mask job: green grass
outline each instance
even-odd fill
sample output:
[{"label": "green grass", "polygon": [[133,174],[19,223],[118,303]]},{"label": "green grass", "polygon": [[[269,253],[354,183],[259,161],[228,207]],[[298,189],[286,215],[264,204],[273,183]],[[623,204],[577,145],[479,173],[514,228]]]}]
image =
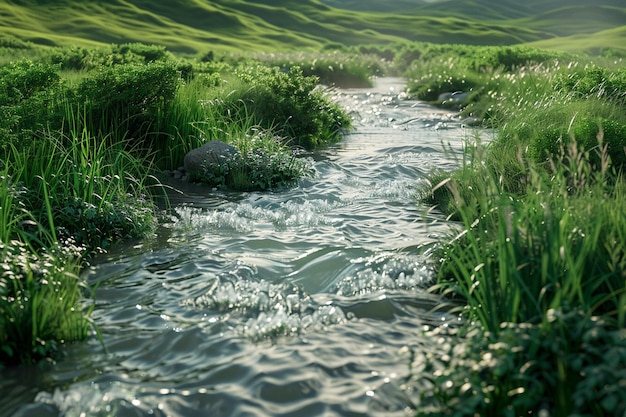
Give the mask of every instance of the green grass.
[{"label": "green grass", "polygon": [[[177,53],[201,54],[211,50],[218,52],[237,51],[283,51],[318,50],[331,45],[342,47],[364,44],[388,44],[417,41],[444,43],[464,43],[480,45],[510,45],[554,39],[562,44],[564,37],[586,33],[585,50],[608,48],[624,51],[623,36],[587,36],[602,31],[613,31],[623,26],[624,5],[614,0],[606,0],[601,4],[588,0],[573,3],[532,1],[521,5],[511,1],[463,0],[450,7],[447,1],[416,3],[415,7],[405,4],[401,10],[388,5],[385,12],[373,10],[374,6],[365,2],[356,7],[345,5],[351,10],[328,6],[317,0],[300,2],[244,1],[185,2],[181,1],[155,2],[144,0],[103,2],[88,1],[76,3],[67,1],[55,2],[53,6],[46,1],[24,0],[0,3],[0,35],[45,46],[72,46],[93,47],[99,45],[139,42],[162,45]],[[573,39],[565,45],[571,49],[576,46]]]},{"label": "green grass", "polygon": [[615,56],[622,59],[626,54],[622,45],[626,36],[626,27],[622,26],[615,28],[607,29],[589,34],[575,34],[567,36],[531,42],[528,46],[540,48],[573,52],[578,53],[582,52],[597,55]]},{"label": "green grass", "polygon": [[15,364],[33,363],[45,359],[55,358],[62,344],[86,338],[92,326],[89,319],[90,308],[84,303],[85,286],[78,276],[81,268],[80,261],[80,250],[66,243],[48,247],[45,252],[37,251],[21,242],[15,240],[0,244],[2,274],[0,278],[0,358],[1,366]]},{"label": "green grass", "polygon": [[[463,112],[475,112],[496,129],[497,135],[490,143],[468,143],[459,169],[452,173],[436,172],[430,178],[432,187],[424,191],[423,200],[437,205],[459,223],[461,229],[440,246],[437,284],[432,288],[460,302],[459,312],[469,320],[446,371],[432,377],[434,390],[423,397],[424,405],[417,415],[516,415],[535,413],[561,416],[576,415],[619,415],[624,414],[623,371],[626,355],[623,331],[626,325],[626,208],[624,102],[622,94],[626,89],[623,67],[592,65],[587,56],[579,62],[568,60],[532,60],[524,64],[530,50],[502,48],[497,56],[509,60],[519,54],[519,65],[484,66],[476,76],[467,58],[434,61],[433,66],[446,69],[447,84],[441,86],[431,74],[415,80],[414,89],[430,86],[436,94],[474,73],[474,102],[462,103]],[[419,66],[411,70],[423,74]]]}]

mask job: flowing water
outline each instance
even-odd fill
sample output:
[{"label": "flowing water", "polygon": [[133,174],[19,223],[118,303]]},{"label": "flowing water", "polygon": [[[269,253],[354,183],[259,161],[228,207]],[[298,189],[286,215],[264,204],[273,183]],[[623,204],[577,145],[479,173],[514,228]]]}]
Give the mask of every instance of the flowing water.
[{"label": "flowing water", "polygon": [[420,382],[410,370],[417,357],[437,347],[424,334],[424,329],[449,324],[457,319],[436,309],[443,301],[425,291],[433,275],[427,261],[428,246],[442,237],[449,227],[441,215],[417,203],[414,194],[432,168],[454,169],[467,132],[455,115],[403,97],[402,79],[382,78],[370,89],[338,90],[335,97],[355,114],[355,129],[337,145],[312,155],[314,174],[293,188],[266,193],[223,193],[192,184],[181,187],[185,194],[172,194],[174,207],[155,238],[114,249],[85,272],[90,283],[97,286],[93,319],[102,334],[103,345],[97,339],[65,347],[65,358],[50,366],[4,370],[0,375],[1,415],[42,416],[409,416],[419,399]]}]

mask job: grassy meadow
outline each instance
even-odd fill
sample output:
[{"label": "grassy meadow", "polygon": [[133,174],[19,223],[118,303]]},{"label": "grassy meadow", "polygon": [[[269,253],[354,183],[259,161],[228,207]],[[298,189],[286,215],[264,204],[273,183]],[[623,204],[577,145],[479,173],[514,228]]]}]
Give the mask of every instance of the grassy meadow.
[{"label": "grassy meadow", "polygon": [[[437,246],[433,259],[438,274],[432,290],[445,295],[467,322],[458,329],[441,328],[432,332],[442,343],[441,354],[429,359],[445,363],[446,372],[428,373],[428,363],[418,378],[431,377],[432,389],[416,399],[417,415],[492,416],[605,416],[626,414],[626,180],[626,78],[625,7],[618,0],[530,2],[466,0],[451,10],[447,1],[404,0],[383,11],[374,1],[233,1],[197,2],[9,0],[0,7],[0,367],[55,359],[61,345],[93,336],[91,289],[78,276],[90,257],[121,240],[148,237],[159,222],[157,203],[166,197],[159,179],[163,171],[177,168],[188,151],[211,140],[225,141],[239,152],[225,164],[208,170],[199,179],[213,188],[236,190],[274,190],[291,185],[311,169],[305,153],[336,143],[351,126],[350,119],[320,85],[368,86],[372,76],[404,75],[411,97],[457,111],[466,119],[495,131],[494,139],[469,138],[456,172],[431,172],[429,186],[419,190],[420,204],[440,210],[462,232],[452,233]],[[460,91],[462,99],[440,95]]]},{"label": "grassy meadow", "polygon": [[625,43],[611,35],[612,31],[624,26],[626,8],[620,0],[530,1],[522,3],[512,0],[494,2],[490,0],[408,0],[386,3],[375,0],[356,2],[346,0],[266,1],[239,0],[191,1],[173,0],[161,2],[142,0],[97,2],[93,1],[8,0],[0,4],[0,38],[13,39],[43,46],[77,46],[88,47],[139,42],[147,44],[161,45],[178,54],[198,55],[208,52],[265,52],[343,49],[363,45],[386,45],[411,42],[456,43],[479,45],[509,45],[558,39],[575,35],[590,35],[607,31],[597,43],[567,43],[578,51],[588,51],[597,48],[626,52]]}]

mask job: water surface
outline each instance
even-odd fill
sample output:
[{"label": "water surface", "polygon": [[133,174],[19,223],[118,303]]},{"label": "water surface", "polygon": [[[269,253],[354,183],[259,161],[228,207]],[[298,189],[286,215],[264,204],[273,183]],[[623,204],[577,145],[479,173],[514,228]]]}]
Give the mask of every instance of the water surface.
[{"label": "water surface", "polygon": [[370,89],[337,90],[334,97],[354,113],[356,130],[329,149],[310,155],[315,173],[292,188],[265,193],[228,193],[212,191],[203,186],[177,184],[183,193],[171,195],[174,206],[154,238],[115,248],[84,273],[96,288],[93,319],[102,333],[103,346],[97,339],[65,347],[65,358],[43,369],[23,368],[2,371],[0,415],[46,416],[409,416],[419,400],[420,380],[412,376],[409,364],[436,347],[424,334],[424,328],[452,323],[456,318],[436,309],[443,301],[425,291],[432,278],[426,247],[442,238],[449,227],[439,213],[415,202],[415,193],[428,172],[436,168],[451,170],[458,165],[456,156],[468,134],[456,115],[404,98],[402,79],[382,78]]}]

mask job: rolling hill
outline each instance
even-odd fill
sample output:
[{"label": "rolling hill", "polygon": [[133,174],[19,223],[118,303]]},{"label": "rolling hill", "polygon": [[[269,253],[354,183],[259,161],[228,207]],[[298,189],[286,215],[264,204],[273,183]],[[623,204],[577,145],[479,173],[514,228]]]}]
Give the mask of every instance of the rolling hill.
[{"label": "rolling hill", "polygon": [[532,42],[569,41],[576,42],[576,36],[608,32],[611,36],[589,36],[599,42],[611,41],[611,45],[585,44],[581,49],[608,47],[626,50],[626,43],[620,28],[626,26],[626,6],[622,0],[526,0],[396,0],[392,3],[381,0],[129,0],[4,0],[0,5],[0,39],[18,39],[39,45],[60,46],[74,45],[83,46],[114,43],[138,42],[163,45],[174,52],[194,54],[209,50],[224,51],[280,51],[329,48],[367,44],[383,44],[412,41],[485,45],[506,45]]}]

